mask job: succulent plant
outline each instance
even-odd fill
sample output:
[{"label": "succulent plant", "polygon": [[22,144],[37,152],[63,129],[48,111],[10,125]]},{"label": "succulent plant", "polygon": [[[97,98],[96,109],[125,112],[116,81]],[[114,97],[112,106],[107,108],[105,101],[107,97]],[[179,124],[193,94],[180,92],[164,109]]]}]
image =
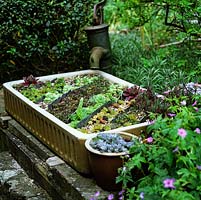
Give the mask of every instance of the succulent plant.
[{"label": "succulent plant", "polygon": [[107,133],[101,132],[103,133],[98,133],[97,136],[90,141],[90,146],[95,149],[101,152],[110,153],[119,153],[128,151],[131,146],[135,144],[134,140],[127,140],[120,135],[122,134],[114,133]]},{"label": "succulent plant", "polygon": [[127,88],[124,90],[122,96],[124,99],[129,101],[136,98],[139,94],[144,92],[144,89],[143,89],[136,85],[133,86],[128,88]]},{"label": "succulent plant", "polygon": [[30,75],[26,77],[23,77],[24,83],[22,84],[26,87],[27,87],[31,84],[33,84],[35,85],[42,82],[38,81],[40,79],[38,79],[32,75]]}]

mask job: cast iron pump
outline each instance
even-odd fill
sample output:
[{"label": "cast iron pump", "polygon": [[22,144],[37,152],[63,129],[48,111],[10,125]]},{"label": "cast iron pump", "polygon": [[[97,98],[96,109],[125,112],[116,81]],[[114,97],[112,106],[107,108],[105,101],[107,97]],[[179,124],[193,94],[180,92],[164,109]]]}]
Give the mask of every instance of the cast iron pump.
[{"label": "cast iron pump", "polygon": [[104,21],[104,12],[103,8],[106,4],[106,0],[105,0],[98,3],[94,6],[93,19],[93,25],[85,28],[86,34],[87,32],[87,37],[90,49],[91,49],[90,54],[89,64],[91,69],[97,69],[104,70],[108,71],[108,70],[111,66],[111,49],[108,30],[109,26],[110,25],[105,24]]}]

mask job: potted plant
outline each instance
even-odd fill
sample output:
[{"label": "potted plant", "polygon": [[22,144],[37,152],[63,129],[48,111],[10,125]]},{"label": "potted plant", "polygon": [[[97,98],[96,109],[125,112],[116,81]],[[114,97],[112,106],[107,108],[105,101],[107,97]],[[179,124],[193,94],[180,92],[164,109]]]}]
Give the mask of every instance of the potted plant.
[{"label": "potted plant", "polygon": [[[119,171],[119,175],[116,181],[123,184],[123,188],[126,190],[124,198],[127,199],[154,199],[167,200],[165,199],[196,200],[201,199],[201,118],[201,100],[200,95],[193,96],[194,102],[188,105],[188,100],[183,95],[176,99],[175,95],[170,101],[175,103],[168,110],[173,112],[165,117],[159,116],[154,124],[150,125],[147,130],[148,134],[150,134],[148,138],[143,138],[147,141],[143,143],[138,142],[130,148],[131,157],[129,159]],[[144,175],[140,180],[135,178],[131,171],[136,168],[140,169]],[[145,165],[149,165],[145,170],[141,167]]]},{"label": "potted plant", "polygon": [[98,133],[98,134],[87,139],[85,143],[85,146],[88,151],[90,167],[96,181],[97,185],[98,185],[103,188],[103,189],[112,191],[121,189],[121,184],[116,184],[116,178],[118,174],[118,168],[122,167],[123,161],[123,157],[125,157],[129,155],[129,148],[135,144],[135,141],[137,137],[131,134],[125,132],[111,133],[101,132],[103,133]]}]

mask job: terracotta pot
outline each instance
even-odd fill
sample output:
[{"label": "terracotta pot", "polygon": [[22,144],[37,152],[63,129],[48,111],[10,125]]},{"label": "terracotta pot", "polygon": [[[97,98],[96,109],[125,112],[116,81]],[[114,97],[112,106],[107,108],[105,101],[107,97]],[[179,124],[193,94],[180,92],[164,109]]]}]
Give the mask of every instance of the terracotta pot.
[{"label": "terracotta pot", "polygon": [[[122,167],[123,163],[122,156],[125,156],[129,154],[128,152],[114,153],[103,153],[91,147],[90,142],[95,136],[90,137],[92,138],[87,139],[85,143],[85,147],[87,148],[89,157],[89,163],[93,174],[97,184],[99,186],[105,190],[111,191],[115,191],[119,190],[119,192],[122,188],[122,184],[116,184],[116,178],[118,175],[118,168]],[[119,132],[125,139],[130,140],[134,137],[136,137],[136,136],[129,133],[121,132]],[[111,134],[113,133],[109,133],[107,134]]]}]

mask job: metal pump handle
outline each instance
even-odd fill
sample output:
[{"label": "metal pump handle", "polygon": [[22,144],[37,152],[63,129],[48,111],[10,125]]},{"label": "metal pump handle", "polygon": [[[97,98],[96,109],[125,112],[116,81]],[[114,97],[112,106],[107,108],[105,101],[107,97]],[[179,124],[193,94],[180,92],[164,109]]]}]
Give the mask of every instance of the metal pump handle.
[{"label": "metal pump handle", "polygon": [[94,8],[93,19],[93,25],[96,26],[94,25],[99,25],[104,23],[104,19],[103,8],[105,5],[107,0],[104,0],[100,2],[96,4],[95,4]]}]

